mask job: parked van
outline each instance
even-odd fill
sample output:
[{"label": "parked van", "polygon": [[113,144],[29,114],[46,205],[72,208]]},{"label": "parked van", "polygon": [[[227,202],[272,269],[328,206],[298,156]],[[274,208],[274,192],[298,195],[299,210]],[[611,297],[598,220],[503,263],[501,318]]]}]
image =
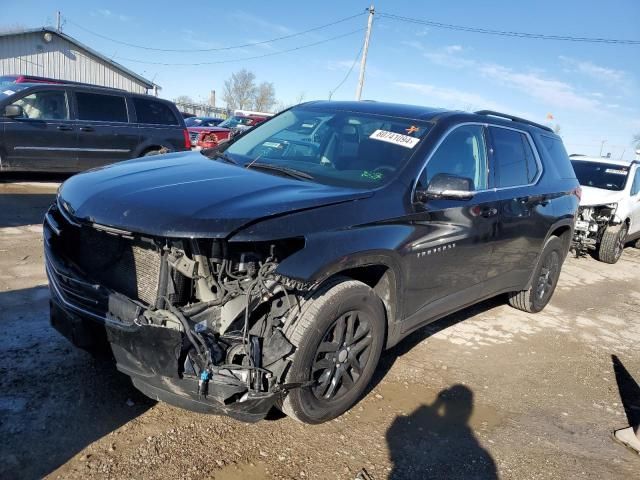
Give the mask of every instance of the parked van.
[{"label": "parked van", "polygon": [[74,83],[16,82],[3,78],[0,88],[0,171],[55,171],[74,172],[164,151],[182,151],[190,149],[190,140],[182,117],[173,103],[146,95],[134,94],[121,90]]}]

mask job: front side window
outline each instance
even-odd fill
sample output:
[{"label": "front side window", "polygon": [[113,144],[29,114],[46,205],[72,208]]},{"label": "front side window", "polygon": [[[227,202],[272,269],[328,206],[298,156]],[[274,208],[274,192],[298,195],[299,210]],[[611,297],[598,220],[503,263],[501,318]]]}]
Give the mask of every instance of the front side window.
[{"label": "front side window", "polygon": [[620,191],[624,189],[626,184],[629,172],[629,167],[616,165],[615,164],[575,160],[571,160],[575,173],[580,185],[609,190]]},{"label": "front side window", "polygon": [[262,168],[267,172],[263,164],[305,172],[310,181],[332,185],[360,188],[377,187],[390,181],[399,169],[403,167],[417,149],[419,143],[431,127],[430,123],[408,119],[336,110],[329,108],[311,108],[307,106],[293,108],[257,126],[229,146],[224,153],[248,168]]},{"label": "front side window", "polygon": [[534,181],[538,174],[538,167],[533,150],[527,136],[523,133],[506,128],[494,127],[490,127],[492,139],[494,156],[494,162],[496,166],[496,186],[499,188],[528,185]]},{"label": "front side window", "polygon": [[53,91],[40,91],[27,95],[12,104],[22,107],[24,114],[24,118],[38,120],[68,120],[69,118],[67,99],[64,91],[57,90]]},{"label": "front side window", "polygon": [[426,188],[434,176],[441,174],[453,175],[470,180],[470,190],[475,191],[487,189],[487,179],[488,175],[486,149],[484,137],[484,128],[479,125],[466,125],[457,128],[446,137],[428,161],[425,169],[422,173],[418,182],[418,188]]},{"label": "front side window", "polygon": [[179,125],[179,122],[176,116],[170,107],[164,103],[150,99],[134,97],[133,101],[136,111],[138,124],[139,123],[162,125]]},{"label": "front side window", "polygon": [[76,92],[76,96],[79,120],[94,121],[128,122],[128,118],[125,97],[117,95],[109,95],[81,92]]}]

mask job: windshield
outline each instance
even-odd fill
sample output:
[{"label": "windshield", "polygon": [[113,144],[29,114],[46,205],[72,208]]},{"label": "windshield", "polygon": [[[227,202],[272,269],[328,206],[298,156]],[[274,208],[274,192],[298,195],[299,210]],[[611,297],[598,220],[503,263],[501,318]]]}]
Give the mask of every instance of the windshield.
[{"label": "windshield", "polygon": [[217,125],[223,121],[221,119],[213,118],[191,117],[184,120],[187,127],[213,127]]},{"label": "windshield", "polygon": [[267,164],[295,170],[310,175],[314,181],[330,185],[367,188],[379,186],[389,181],[408,160],[416,149],[416,146],[431,128],[431,124],[408,119],[339,111],[329,109],[319,110],[306,107],[298,107],[287,111],[253,129],[230,145],[224,153],[246,166],[253,164]]},{"label": "windshield", "polygon": [[579,161],[573,160],[572,163],[577,179],[582,186],[586,186],[617,191],[623,190],[625,186],[629,171],[629,167],[612,164],[595,162]]},{"label": "windshield", "polygon": [[218,125],[220,127],[227,128],[231,129],[236,127],[239,125],[251,125],[252,119],[248,117],[240,117],[234,116],[227,119]]}]

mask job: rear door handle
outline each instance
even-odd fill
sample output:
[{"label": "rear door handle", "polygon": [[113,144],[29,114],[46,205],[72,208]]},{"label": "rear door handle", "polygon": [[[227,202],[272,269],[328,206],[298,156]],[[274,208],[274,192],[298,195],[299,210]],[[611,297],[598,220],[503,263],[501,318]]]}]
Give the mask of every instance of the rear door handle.
[{"label": "rear door handle", "polygon": [[80,127],[80,131],[85,132],[93,132],[95,128],[87,126],[82,126],[84,127]]},{"label": "rear door handle", "polygon": [[517,199],[521,202],[520,203],[524,204],[537,205],[546,206],[550,203],[549,199],[542,195],[533,195],[531,196],[524,197]]},{"label": "rear door handle", "polygon": [[58,130],[63,131],[70,131],[74,129],[70,126],[64,125],[58,125],[57,128]]}]

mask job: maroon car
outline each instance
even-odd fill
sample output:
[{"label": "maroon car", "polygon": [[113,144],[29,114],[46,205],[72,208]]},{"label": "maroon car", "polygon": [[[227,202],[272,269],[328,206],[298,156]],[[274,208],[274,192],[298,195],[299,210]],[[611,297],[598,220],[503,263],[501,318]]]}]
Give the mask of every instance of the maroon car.
[{"label": "maroon car", "polygon": [[264,121],[269,117],[253,115],[236,115],[229,118],[215,127],[192,127],[188,128],[191,137],[192,147],[201,148],[212,148],[228,140],[236,133],[253,127]]}]

